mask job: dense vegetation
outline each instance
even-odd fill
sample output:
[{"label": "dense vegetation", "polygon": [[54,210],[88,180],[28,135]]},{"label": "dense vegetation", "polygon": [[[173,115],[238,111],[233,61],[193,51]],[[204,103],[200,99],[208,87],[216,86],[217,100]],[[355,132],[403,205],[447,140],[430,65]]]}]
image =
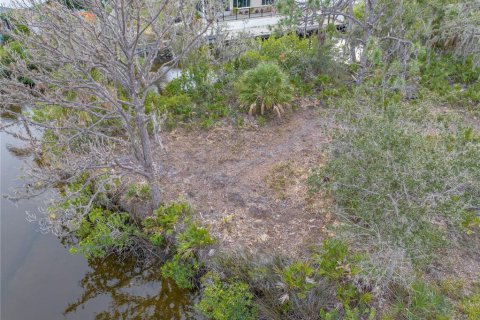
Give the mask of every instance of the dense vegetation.
[{"label": "dense vegetation", "polygon": [[[480,110],[480,70],[477,53],[459,35],[453,44],[442,24],[467,24],[478,19],[474,12],[465,23],[452,8],[466,3],[429,4],[419,1],[408,1],[402,10],[386,1],[382,10],[400,15],[400,21],[384,21],[384,15],[372,17],[361,0],[353,9],[354,18],[365,22],[373,17],[378,28],[367,32],[361,61],[346,63],[337,44],[352,37],[330,26],[311,37],[299,37],[294,33],[241,43],[235,56],[226,58],[213,47],[199,46],[181,61],[181,75],[161,88],[147,92],[144,104],[147,115],[158,114],[167,130],[181,127],[208,131],[211,127],[232,124],[241,129],[249,113],[260,125],[294,111],[302,99],[318,101],[322,105],[320,115],[332,120],[322,129],[331,139],[325,162],[311,168],[307,184],[313,197],[327,197],[336,223],[329,226],[332,235],[308,256],[295,260],[288,257],[260,257],[241,252],[209,256],[208,251],[215,243],[207,228],[200,226],[191,207],[184,202],[166,203],[142,215],[127,212],[128,202],[148,202],[152,200],[149,183],[135,179],[123,180],[101,169],[84,173],[60,187],[63,199],[49,210],[50,223],[55,230],[66,228],[72,240],[71,252],[94,258],[110,255],[134,255],[140,260],[160,264],[163,276],[174,280],[179,287],[196,290],[199,296],[196,311],[209,319],[476,319],[480,316],[480,281],[468,283],[451,272],[459,262],[444,257],[456,251],[459,259],[480,253],[480,146],[479,120]],[[98,120],[80,112],[68,112],[55,105],[46,105],[28,116],[38,123],[78,119],[87,127]],[[43,136],[41,161],[52,168],[58,166],[68,151],[57,145],[56,131],[46,129]],[[18,42],[13,41],[0,49],[3,77],[14,59],[29,59]],[[107,81],[109,86],[127,106],[131,99],[121,88]],[[429,31],[415,22],[413,8],[424,18],[430,17]],[[383,32],[389,28],[402,32],[402,41],[393,42]],[[121,134],[118,122],[113,120],[101,130]],[[76,99],[75,92],[61,92],[68,101]],[[105,77],[99,70],[92,69],[92,77]],[[149,123],[148,132],[153,136],[154,124]],[[78,140],[78,151],[87,146]],[[354,36],[364,31],[352,28]]]}]

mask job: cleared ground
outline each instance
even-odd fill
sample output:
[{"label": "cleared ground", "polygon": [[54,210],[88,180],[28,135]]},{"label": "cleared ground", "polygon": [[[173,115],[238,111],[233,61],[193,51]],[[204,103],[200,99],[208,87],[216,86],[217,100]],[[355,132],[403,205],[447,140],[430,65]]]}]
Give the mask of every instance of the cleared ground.
[{"label": "cleared ground", "polygon": [[327,138],[323,133],[322,117],[317,106],[306,104],[299,109],[280,120],[274,120],[263,126],[259,126],[253,121],[240,129],[233,126],[224,126],[206,131],[194,131],[178,130],[165,135],[164,139],[168,152],[159,156],[163,166],[161,182],[167,200],[176,200],[180,195],[193,205],[200,220],[210,228],[212,235],[218,239],[221,250],[246,249],[251,252],[267,249],[271,252],[293,256],[299,256],[311,246],[317,245],[325,234],[324,229],[330,216],[322,210],[322,195],[309,196],[306,181],[309,169],[321,163]]}]

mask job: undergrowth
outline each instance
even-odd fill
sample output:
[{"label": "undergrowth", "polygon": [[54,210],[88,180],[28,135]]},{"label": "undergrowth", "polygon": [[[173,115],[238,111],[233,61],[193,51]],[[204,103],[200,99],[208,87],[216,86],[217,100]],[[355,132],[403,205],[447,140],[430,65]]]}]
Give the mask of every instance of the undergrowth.
[{"label": "undergrowth", "polygon": [[454,108],[464,108],[480,115],[480,67],[474,67],[472,58],[469,58],[464,61],[455,60],[451,55],[443,55],[438,57],[433,57],[431,62],[423,64],[420,83],[426,88],[438,94]]},{"label": "undergrowth", "polygon": [[[155,111],[161,114],[166,128],[172,129],[178,126],[209,128],[232,119],[236,122],[243,117],[243,113],[237,114],[238,107],[243,104],[248,108],[255,103],[260,111],[262,103],[266,109],[280,107],[290,103],[294,92],[302,96],[312,94],[322,86],[334,93],[341,92],[343,87],[334,81],[338,76],[340,65],[332,62],[331,46],[319,47],[316,38],[304,39],[292,34],[256,41],[244,51],[226,60],[220,59],[206,47],[199,48],[193,55],[184,59],[181,75],[167,84],[159,92],[149,91],[145,103],[147,112]],[[325,91],[326,96],[331,94]],[[319,72],[323,77],[319,78]]]},{"label": "undergrowth", "polygon": [[309,182],[313,191],[324,187],[335,200],[334,211],[343,222],[348,233],[362,243],[367,243],[372,248],[389,247],[404,253],[406,259],[415,265],[424,265],[435,258],[437,250],[448,244],[457,245],[469,234],[478,231],[473,208],[479,208],[480,176],[480,136],[460,120],[446,114],[433,115],[423,106],[414,104],[392,105],[386,108],[378,108],[370,101],[359,107],[354,106],[355,102],[346,100],[344,105],[345,111],[338,120],[343,130],[335,131],[329,159],[326,164],[311,175]]},{"label": "undergrowth", "polygon": [[172,279],[180,288],[191,289],[196,285],[201,274],[203,263],[199,261],[197,253],[214,242],[207,229],[200,227],[193,219],[191,210],[188,204],[181,202],[174,202],[167,205],[162,205],[150,215],[139,222],[134,220],[126,213],[110,211],[100,207],[95,207],[86,215],[80,218],[80,223],[78,227],[72,227],[76,235],[76,240],[69,249],[72,254],[79,253],[83,255],[88,259],[95,258],[103,258],[113,253],[119,256],[133,256],[139,258],[143,264],[159,259],[163,264],[161,268],[163,276]]},{"label": "undergrowth", "polygon": [[339,101],[335,125],[328,128],[333,138],[326,163],[312,171],[308,181],[312,194],[324,189],[333,200],[330,209],[340,223],[332,229],[338,239],[342,239],[351,245],[353,250],[361,253],[362,259],[351,265],[361,271],[357,275],[358,283],[366,284],[376,301],[388,300],[388,307],[383,307],[382,314],[388,319],[451,319],[468,312],[461,308],[463,295],[447,296],[439,288],[439,278],[426,277],[434,264],[438,269],[449,270],[449,260],[444,258],[445,250],[459,250],[467,254],[475,254],[480,248],[479,234],[480,226],[476,211],[480,206],[480,135],[461,118],[452,113],[435,111],[433,101],[407,102],[390,98],[386,104],[363,94],[361,87],[356,93]]},{"label": "undergrowth", "polygon": [[[209,295],[220,295],[224,287],[234,283],[248,286],[250,293],[244,292],[244,300],[250,300],[253,293],[253,303],[250,307],[252,312],[256,312],[259,319],[361,319],[366,318],[371,319],[375,318],[376,311],[372,306],[373,298],[370,288],[360,285],[355,279],[361,272],[357,267],[357,261],[363,258],[348,249],[346,244],[338,240],[331,239],[325,242],[315,255],[306,260],[292,260],[269,256],[224,255],[209,263],[215,278],[214,286],[210,282],[205,287]],[[224,308],[223,303],[227,303],[220,300],[216,308]],[[213,277],[211,272],[207,279]],[[207,304],[201,300],[200,305]]]}]

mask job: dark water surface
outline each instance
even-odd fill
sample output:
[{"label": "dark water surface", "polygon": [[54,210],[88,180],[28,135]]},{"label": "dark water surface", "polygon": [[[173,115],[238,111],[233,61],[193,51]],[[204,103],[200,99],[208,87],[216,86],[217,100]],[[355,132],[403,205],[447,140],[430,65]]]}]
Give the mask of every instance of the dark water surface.
[{"label": "dark water surface", "polygon": [[[133,262],[127,261],[122,263],[109,259],[92,261],[88,263],[81,256],[69,254],[68,249],[63,246],[58,238],[50,234],[40,234],[37,223],[31,223],[26,220],[26,211],[37,213],[39,207],[44,207],[44,201],[48,195],[30,200],[24,200],[15,204],[2,197],[0,201],[1,219],[1,320],[108,319],[186,319],[191,318],[190,296],[188,292],[180,290],[171,283],[161,279],[158,266],[147,269],[136,268]],[[0,132],[1,193],[5,195],[11,188],[21,185],[20,179],[22,163],[29,160],[25,155],[10,147],[21,147],[21,143],[5,133]],[[2,122],[9,119],[2,118]]]}]

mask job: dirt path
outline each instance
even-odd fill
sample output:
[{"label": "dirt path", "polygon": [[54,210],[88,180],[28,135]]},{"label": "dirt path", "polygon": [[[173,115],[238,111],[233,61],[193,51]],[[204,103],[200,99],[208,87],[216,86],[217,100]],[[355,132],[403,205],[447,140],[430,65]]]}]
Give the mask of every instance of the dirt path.
[{"label": "dirt path", "polygon": [[253,126],[249,129],[238,129],[234,127],[220,127],[205,131],[187,131],[181,130],[167,134],[163,139],[169,153],[159,156],[163,165],[161,181],[167,201],[183,197],[192,204],[201,221],[210,227],[211,233],[218,239],[222,250],[245,249],[251,252],[267,249],[282,254],[298,256],[307,251],[309,246],[317,245],[321,240],[327,216],[323,211],[321,196],[310,197],[307,191],[306,181],[309,169],[321,163],[327,140],[322,129],[322,118],[318,113],[318,109],[301,108],[281,121],[271,121],[264,127]]}]

